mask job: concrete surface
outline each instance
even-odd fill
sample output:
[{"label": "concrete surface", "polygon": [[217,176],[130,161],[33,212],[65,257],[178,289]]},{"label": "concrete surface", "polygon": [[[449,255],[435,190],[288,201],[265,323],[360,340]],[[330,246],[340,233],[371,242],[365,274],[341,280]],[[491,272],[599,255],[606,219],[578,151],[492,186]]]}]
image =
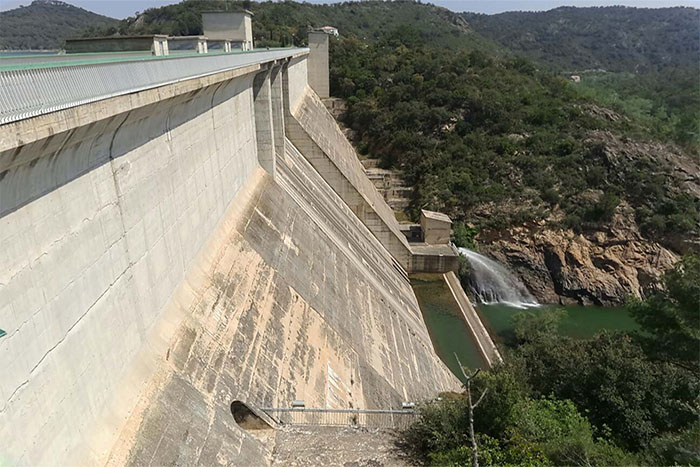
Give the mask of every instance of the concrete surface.
[{"label": "concrete surface", "polygon": [[[231,415],[225,413],[233,399],[244,400],[260,406],[289,406],[292,400],[302,400],[314,407],[399,407],[404,400],[421,400],[434,395],[437,387],[458,388],[457,382],[434,354],[428,335],[421,328],[414,297],[404,292],[402,277],[383,277],[357,253],[362,246],[368,258],[379,256],[371,241],[347,245],[347,240],[365,238],[339,210],[335,218],[325,217],[315,199],[304,196],[308,192],[327,191],[313,185],[314,178],[298,179],[280,158],[278,166],[279,185],[268,175],[256,176],[243,191],[219,236],[219,247],[210,249],[211,267],[197,266],[197,277],[187,278],[189,302],[178,300],[183,315],[190,317],[176,330],[161,358],[164,383],[154,382],[157,390],[147,391],[140,405],[148,408],[142,413],[132,413],[120,444],[113,455],[111,464],[149,465],[198,463],[201,457],[230,459],[231,451],[237,456],[235,462],[243,466],[260,458],[265,449],[237,431],[208,430],[212,423],[226,424]],[[184,390],[191,405],[204,414],[199,421],[180,414],[178,396]],[[163,427],[167,427],[166,442],[161,441]],[[384,267],[384,276],[390,274],[391,267]],[[231,445],[226,439],[238,439]]]},{"label": "concrete surface", "polygon": [[412,257],[411,273],[444,273],[450,271],[457,271],[459,267],[459,254],[450,244],[442,244],[434,245],[423,243],[411,243]]},{"label": "concrete surface", "polygon": [[324,32],[309,32],[308,37],[309,48],[308,69],[308,81],[309,85],[322,100],[330,96],[329,73],[329,35]]},{"label": "concrete surface", "polygon": [[275,440],[275,447],[272,454],[272,466],[332,466],[355,467],[374,467],[393,466],[398,467],[416,465],[413,461],[405,455],[397,445],[397,437],[395,433],[389,430],[342,427],[287,427],[277,432]]},{"label": "concrete surface", "polygon": [[100,410],[145,341],[146,332],[151,328],[240,187],[258,166],[252,100],[252,75],[245,76],[154,103],[0,155],[4,170],[0,187],[0,242],[4,252],[0,257],[0,321],[9,334],[0,341],[0,365],[6,370],[0,382],[0,439],[4,440],[3,453],[14,463],[39,465],[67,456],[89,433],[89,428],[100,416]]},{"label": "concrete surface", "polygon": [[298,100],[295,104],[290,97],[295,94],[290,90],[289,114],[285,115],[285,128],[287,136],[363,222],[382,243],[400,265],[406,270],[410,270],[411,252],[405,236],[400,232],[400,228],[391,209],[372,183],[366,176],[353,148],[321,101],[307,86],[302,92],[298,92]]},{"label": "concrete surface", "polygon": [[214,40],[222,40],[246,42],[252,45],[253,38],[252,29],[251,13],[246,11],[218,11],[214,12],[202,12],[202,21],[204,36]]},{"label": "concrete surface", "polygon": [[452,229],[451,230],[452,223],[451,219],[443,213],[425,210],[423,209],[420,216],[420,224],[422,228],[424,236],[424,241],[429,244],[447,244],[450,242]]},{"label": "concrete surface", "polygon": [[488,332],[484,326],[478,314],[471,304],[460,284],[459,280],[454,272],[449,272],[444,274],[445,280],[463,314],[464,318],[468,325],[476,341],[480,352],[490,367],[503,361],[499,351]]},{"label": "concrete surface", "polygon": [[[428,398],[460,385],[435,354],[404,270],[395,262],[391,221],[379,230],[369,219],[384,222],[388,207],[375,190],[373,194],[361,187],[372,184],[345,159],[355,155],[338,139],[332,117],[313,110],[305,114],[307,126],[315,117],[322,134],[312,130],[314,138],[329,134],[333,139],[318,144],[351,169],[341,179],[363,191],[365,215],[360,219],[334,184],[338,180],[313,167],[312,158],[285,138],[282,106],[293,94],[313,104],[319,99],[307,93],[305,55],[292,58],[281,70],[276,60],[124,95],[4,125],[0,139],[0,322],[8,334],[0,340],[0,462],[15,465],[88,464],[211,464],[261,465],[272,461],[270,446],[236,426],[229,408],[234,399],[263,406],[285,406],[297,398],[317,407],[398,408],[403,401]],[[255,101],[255,75],[273,68],[270,77],[257,78],[264,96]],[[382,205],[366,201],[378,195]],[[279,95],[285,80],[288,95]]]}]

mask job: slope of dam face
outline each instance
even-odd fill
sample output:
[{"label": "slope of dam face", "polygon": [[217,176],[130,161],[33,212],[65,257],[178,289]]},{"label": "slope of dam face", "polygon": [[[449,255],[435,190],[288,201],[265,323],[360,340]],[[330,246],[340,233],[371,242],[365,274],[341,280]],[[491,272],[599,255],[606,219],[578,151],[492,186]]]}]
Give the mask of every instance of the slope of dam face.
[{"label": "slope of dam face", "polygon": [[[288,60],[303,60],[305,51],[291,50],[287,59],[247,59],[245,67],[224,70],[3,125],[0,152],[0,325],[8,334],[0,340],[0,365],[7,369],[0,383],[0,462],[23,465],[68,464],[220,464],[257,465],[269,462],[269,449],[235,425],[229,406],[236,399],[263,406],[288,406],[292,400],[303,399],[309,407],[396,408],[459,385],[435,354],[409,282],[384,239],[353,208],[277,124],[260,132],[261,122],[282,122],[282,110],[269,107],[267,117],[259,115],[254,83],[276,66],[295,89],[307,89],[305,72],[288,68]],[[274,137],[283,142],[274,156],[276,164],[261,165],[261,140]],[[269,101],[281,101],[282,83],[269,88]],[[291,102],[301,94],[288,92],[284,102]]]},{"label": "slope of dam face", "polygon": [[[400,407],[404,400],[421,400],[435,395],[435,387],[453,387],[453,377],[437,362],[412,295],[407,292],[408,283],[387,262],[371,234],[353,218],[343,213],[345,206],[332,199],[333,192],[310,171],[304,158],[288,143],[285,156],[277,159],[281,182],[277,184],[267,175],[253,178],[237,202],[242,211],[231,215],[231,227],[223,236],[213,269],[206,276],[190,282],[202,285],[191,293],[196,298],[186,314],[191,317],[176,333],[170,345],[170,355],[162,388],[148,397],[147,411],[130,422],[138,425],[127,462],[139,466],[148,458],[154,466],[173,462],[189,464],[223,456],[258,456],[256,443],[247,442],[246,434],[233,426],[228,406],[236,398],[264,406],[288,406],[291,400],[304,400],[309,407],[348,408]],[[182,396],[193,409],[183,414],[178,405]],[[213,424],[229,427],[212,435],[208,428]]]},{"label": "slope of dam face", "polygon": [[[401,232],[393,212],[368,178],[351,144],[345,137],[332,116],[318,97],[310,87],[299,86],[299,81],[286,80],[287,94],[296,100],[288,102],[288,111],[285,120],[285,130],[289,138],[327,182],[380,241],[402,267],[408,272],[411,268],[411,251],[406,238]],[[289,77],[305,66],[303,62],[291,62]]]}]

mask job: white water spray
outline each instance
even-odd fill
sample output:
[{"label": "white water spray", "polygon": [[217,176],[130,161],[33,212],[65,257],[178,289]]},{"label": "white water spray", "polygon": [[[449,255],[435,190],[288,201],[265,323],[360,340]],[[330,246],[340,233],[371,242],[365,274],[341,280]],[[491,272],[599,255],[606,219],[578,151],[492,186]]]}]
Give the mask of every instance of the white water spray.
[{"label": "white water spray", "polygon": [[486,304],[497,303],[502,303],[510,306],[522,308],[537,306],[538,302],[530,293],[524,284],[501,264],[485,256],[465,248],[458,248],[460,254],[467,258],[470,264],[471,271],[470,278],[470,286],[474,294],[479,301]]}]

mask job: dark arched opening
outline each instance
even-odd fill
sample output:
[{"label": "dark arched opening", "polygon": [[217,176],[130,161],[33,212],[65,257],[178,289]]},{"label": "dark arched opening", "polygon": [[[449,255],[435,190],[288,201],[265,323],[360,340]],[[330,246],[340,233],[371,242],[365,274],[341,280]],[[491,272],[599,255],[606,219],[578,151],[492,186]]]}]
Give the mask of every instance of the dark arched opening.
[{"label": "dark arched opening", "polygon": [[236,423],[242,428],[246,430],[262,430],[273,429],[273,426],[264,418],[264,415],[256,413],[256,410],[250,407],[242,401],[237,400],[231,403],[231,412]]}]

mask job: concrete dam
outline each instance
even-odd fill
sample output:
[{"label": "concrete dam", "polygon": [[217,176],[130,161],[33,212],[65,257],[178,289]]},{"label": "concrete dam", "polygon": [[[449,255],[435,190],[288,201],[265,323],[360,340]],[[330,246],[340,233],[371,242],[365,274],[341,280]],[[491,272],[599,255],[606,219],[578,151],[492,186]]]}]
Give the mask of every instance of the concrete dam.
[{"label": "concrete dam", "polygon": [[0,344],[0,465],[187,465],[204,464],[264,465],[269,462],[269,447],[235,423],[230,406],[238,400],[259,406],[285,407],[296,399],[313,408],[401,408],[403,402],[430,399],[442,390],[459,390],[460,384],[435,353],[407,274],[416,271],[450,271],[454,257],[442,253],[447,245],[417,248],[409,244],[388,205],[365,175],[356,154],[317,93],[327,93],[327,51],[313,43],[311,49],[302,48],[142,59],[87,57],[29,66],[23,63],[0,66],[0,326],[5,332]]}]

